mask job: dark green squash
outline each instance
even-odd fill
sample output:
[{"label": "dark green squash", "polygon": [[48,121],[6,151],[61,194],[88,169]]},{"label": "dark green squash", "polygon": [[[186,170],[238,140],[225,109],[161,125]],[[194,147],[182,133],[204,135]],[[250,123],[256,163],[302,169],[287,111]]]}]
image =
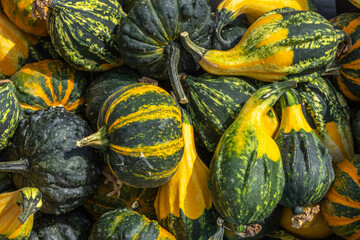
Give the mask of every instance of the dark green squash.
[{"label": "dark green squash", "polygon": [[62,59],[55,49],[50,37],[38,37],[27,34],[26,37],[29,42],[31,47],[30,49],[29,58],[27,59],[27,63],[32,63],[41,61],[46,59],[53,60],[60,60]]},{"label": "dark green squash", "polygon": [[142,0],[136,2],[128,14],[123,20],[118,32],[117,37],[120,48],[121,54],[125,63],[138,70],[144,75],[159,80],[165,80],[169,79],[174,90],[181,103],[186,103],[187,100],[178,77],[179,72],[191,73],[199,69],[199,65],[195,63],[191,56],[181,47],[180,38],[180,34],[183,30],[189,32],[189,37],[196,43],[203,47],[210,47],[211,41],[211,27],[212,23],[211,14],[211,10],[207,0],[181,1],[183,0]]},{"label": "dark green squash", "polygon": [[302,208],[319,203],[329,189],[334,177],[334,173],[332,165],[332,158],[327,149],[305,119],[303,112],[299,95],[295,91],[289,90],[280,98],[280,102],[282,110],[282,115],[280,127],[275,137],[275,140],[280,150],[285,174],[285,186],[280,203],[284,206],[292,208],[294,220],[293,225],[296,219],[301,218],[304,213]]},{"label": "dark green squash", "polygon": [[176,102],[170,94],[160,87],[149,84],[141,83],[135,83],[122,88],[113,93],[104,103],[99,114],[97,125],[97,132],[77,142],[78,146],[91,146],[102,149],[104,156],[104,161],[114,176],[124,183],[135,187],[146,188],[159,186],[170,180],[176,171],[179,162],[183,154],[184,148],[184,140],[182,132],[182,116],[180,108]]},{"label": "dark green squash", "polygon": [[16,132],[13,137],[9,152],[10,161],[4,162],[0,162],[0,172],[14,172],[13,180],[17,188],[29,186],[38,188],[41,192],[43,196],[43,206],[40,211],[45,213],[54,214],[60,214],[68,212],[78,207],[92,194],[96,187],[97,179],[99,174],[98,155],[92,148],[77,148],[76,141],[92,132],[90,127],[85,120],[61,107],[54,108],[50,107],[44,111],[38,110],[28,118],[22,120]]}]

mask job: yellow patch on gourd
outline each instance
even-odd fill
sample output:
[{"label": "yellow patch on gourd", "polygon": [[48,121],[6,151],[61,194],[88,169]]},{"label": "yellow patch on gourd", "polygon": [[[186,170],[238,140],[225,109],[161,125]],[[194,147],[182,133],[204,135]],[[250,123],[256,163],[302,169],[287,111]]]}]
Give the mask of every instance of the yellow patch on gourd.
[{"label": "yellow patch on gourd", "polygon": [[279,129],[283,129],[285,134],[286,133],[290,133],[293,128],[297,133],[300,129],[304,129],[307,133],[308,132],[314,131],[313,130],[308,123],[305,118],[302,111],[300,103],[295,105],[289,106],[282,110],[282,122]]},{"label": "yellow patch on gourd", "polygon": [[326,131],[332,140],[340,150],[344,158],[345,158],[349,157],[345,146],[344,145],[342,137],[339,132],[338,129],[336,122],[332,121],[327,123],[326,122],[325,129]]}]

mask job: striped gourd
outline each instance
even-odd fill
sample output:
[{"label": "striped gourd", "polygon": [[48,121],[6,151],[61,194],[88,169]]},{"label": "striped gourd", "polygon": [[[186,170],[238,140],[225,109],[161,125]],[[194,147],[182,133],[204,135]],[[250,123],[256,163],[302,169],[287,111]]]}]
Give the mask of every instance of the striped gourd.
[{"label": "striped gourd", "polygon": [[331,20],[332,25],[337,29],[343,30],[351,39],[352,44],[349,50],[345,53],[340,55],[337,59],[340,64],[340,74],[336,78],[336,83],[341,92],[350,100],[360,102],[360,72],[359,68],[360,48],[359,46],[360,42],[360,13],[356,13],[344,13],[339,15]]},{"label": "striped gourd", "polygon": [[[119,54],[119,49],[115,41],[115,31],[119,26],[121,20],[125,15],[119,2],[115,0],[83,0],[79,1],[65,0],[43,0],[38,2],[48,7],[46,18],[47,20],[47,28],[53,44],[60,56],[72,66],[79,70],[96,71],[104,71],[122,64],[122,60]],[[39,17],[45,17],[42,13]],[[37,8],[41,8],[39,5]]]},{"label": "striped gourd", "polygon": [[285,186],[280,203],[281,205],[292,208],[294,221],[293,223],[294,227],[304,215],[304,208],[318,203],[324,197],[330,186],[334,178],[334,173],[332,165],[332,158],[328,151],[306,120],[303,113],[300,97],[295,91],[289,90],[280,98],[282,113],[281,124],[275,138],[276,143],[280,149],[281,157],[285,174]]},{"label": "striped gourd", "polygon": [[112,174],[128,185],[136,187],[156,187],[165,183],[174,175],[184,150],[184,140],[182,132],[182,116],[180,108],[170,94],[161,88],[150,84],[135,83],[118,90],[107,98],[103,105],[99,114],[97,125],[98,131],[78,142],[78,146],[91,146],[104,149],[104,159]]},{"label": "striped gourd", "polygon": [[[276,207],[281,198],[285,182],[284,172],[279,149],[261,120],[267,113],[281,95],[288,89],[296,86],[296,82],[292,81],[277,83],[264,86],[256,91],[248,100],[243,107],[236,119],[225,132],[221,138],[217,147],[210,165],[210,176],[209,185],[214,205],[221,216],[224,220],[234,225],[237,232],[241,233],[250,232],[250,229],[259,229],[253,225],[269,216]],[[256,231],[252,233],[255,235]]]},{"label": "striped gourd", "polygon": [[293,79],[299,82],[307,82],[319,76],[331,65],[335,58],[339,42],[343,41],[345,37],[345,33],[340,30],[336,30],[324,17],[317,13],[309,11],[299,11],[289,8],[282,8],[273,10],[265,14],[250,26],[238,44],[233,48],[227,51],[213,50],[208,50],[198,46],[189,39],[186,32],[182,33],[182,41],[183,45],[196,59],[200,59],[199,63],[205,71],[218,75],[236,75],[249,77],[263,81],[269,82],[287,80]]},{"label": "striped gourd", "polygon": [[310,0],[222,0],[219,4],[216,10],[215,32],[216,32],[217,39],[223,43],[228,43],[222,36],[221,32],[222,28],[230,22],[234,21],[240,14],[245,14],[250,23],[254,22],[260,17],[267,12],[276,9],[280,8],[289,7],[293,8],[297,10],[309,10],[316,11],[314,3]]},{"label": "striped gourd", "polygon": [[26,187],[13,192],[0,193],[0,217],[1,221],[0,228],[0,239],[5,240],[24,240],[28,239],[32,229],[34,220],[34,213],[38,211],[42,206],[42,195],[38,188]]},{"label": "striped gourd", "polygon": [[321,203],[321,210],[325,219],[335,234],[349,240],[360,239],[360,160],[360,155],[356,154],[351,157],[339,163],[335,167],[335,179],[330,189]]},{"label": "striped gourd", "polygon": [[0,151],[7,147],[9,140],[13,135],[23,115],[20,104],[16,96],[16,90],[13,84],[10,80],[0,80],[0,107],[1,105],[0,112]]},{"label": "striped gourd", "polygon": [[85,110],[85,94],[87,83],[85,74],[72,68],[69,64],[61,60],[44,60],[39,62],[27,64],[14,74],[11,78],[16,88],[16,95],[25,113],[30,114],[40,109],[45,109],[50,106],[54,107],[58,106],[62,106],[67,110],[75,113],[79,113]]}]

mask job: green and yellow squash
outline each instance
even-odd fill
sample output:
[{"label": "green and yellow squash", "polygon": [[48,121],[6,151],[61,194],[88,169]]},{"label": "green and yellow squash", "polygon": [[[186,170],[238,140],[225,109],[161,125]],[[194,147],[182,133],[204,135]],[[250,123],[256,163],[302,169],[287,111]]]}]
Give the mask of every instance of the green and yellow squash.
[{"label": "green and yellow squash", "polygon": [[131,240],[135,239],[162,240],[176,240],[176,238],[163,228],[162,228],[158,222],[154,220],[150,220],[143,215],[131,210],[125,209],[116,209],[103,214],[94,224],[92,228],[90,233],[89,240],[107,240],[114,239]]},{"label": "green and yellow squash", "polygon": [[335,167],[335,179],[330,189],[321,203],[321,210],[325,219],[332,230],[335,234],[349,240],[360,239],[360,160],[360,155],[357,154],[339,163]]},{"label": "green and yellow squash", "polygon": [[42,206],[42,195],[39,189],[30,187],[25,187],[16,191],[3,193],[0,194],[0,218],[1,222],[0,227],[0,239],[7,240],[13,239],[14,240],[24,240],[28,239],[33,227],[34,217],[34,213],[38,211]]},{"label": "green and yellow squash", "polygon": [[[198,77],[188,75],[183,79],[184,85],[187,89],[188,94],[187,95],[189,101],[187,105],[187,109],[193,121],[194,129],[196,134],[201,140],[206,149],[213,153],[222,135],[235,119],[239,113],[244,104],[257,89],[244,78],[229,76],[220,76],[209,74],[205,74]],[[279,124],[277,117],[274,111],[271,110],[264,118],[264,123],[267,127],[265,129],[270,131],[272,136],[274,136]]]},{"label": "green and yellow squash", "polygon": [[251,25],[254,22],[260,17],[266,13],[272,10],[281,8],[288,7],[292,8],[296,10],[309,10],[316,11],[316,8],[312,0],[248,0],[222,0],[219,4],[216,10],[216,20],[214,26],[215,31],[217,39],[224,44],[230,43],[224,39],[221,32],[224,26],[225,26],[233,21],[242,14],[245,14]]},{"label": "green and yellow squash", "polygon": [[[34,0],[34,4],[35,12],[39,13],[41,18],[46,18],[47,29],[54,47],[61,57],[73,67],[79,70],[94,71],[105,71],[120,65],[123,63],[119,53],[119,48],[115,40],[115,33],[120,24],[121,20],[125,15],[119,2],[115,0],[83,0],[79,1],[57,0],[44,0],[38,1]],[[45,6],[49,9],[47,11],[43,10]]]},{"label": "green and yellow squash", "polygon": [[0,112],[0,151],[7,147],[11,137],[12,137],[23,115],[19,101],[16,95],[16,90],[13,84],[10,80],[0,80],[0,107],[1,105]]},{"label": "green and yellow squash", "polygon": [[118,43],[120,47],[121,54],[125,63],[138,70],[144,75],[162,81],[166,81],[169,79],[176,95],[181,103],[186,103],[187,101],[185,93],[182,88],[178,75],[178,73],[185,72],[189,74],[199,69],[199,66],[181,45],[180,40],[180,33],[184,31],[188,31],[190,39],[200,46],[209,48],[211,43],[211,29],[212,23],[210,6],[207,0],[184,1],[180,0],[144,0],[142,1],[136,1],[130,12],[123,20],[117,34]]},{"label": "green and yellow squash", "polygon": [[31,47],[30,50],[29,59],[28,57],[27,63],[31,63],[38,62],[44,60],[62,60],[62,59],[55,49],[53,45],[49,36],[48,37],[44,37],[34,36],[30,34],[26,34],[26,39],[28,40]]},{"label": "green and yellow squash", "polygon": [[48,36],[48,34],[45,20],[36,17],[31,15],[33,0],[2,0],[1,3],[3,11],[7,16],[18,28],[27,33],[38,36]]},{"label": "green and yellow squash", "polygon": [[213,206],[210,191],[208,187],[209,175],[209,169],[202,161],[196,151],[192,122],[187,112],[183,109],[183,134],[185,143],[183,156],[176,172],[170,181],[160,186],[154,204],[158,220],[160,224],[178,239],[188,240],[192,239],[196,240],[207,239],[217,231],[217,213]]},{"label": "green and yellow squash", "polygon": [[87,83],[87,76],[82,72],[76,70],[62,60],[44,60],[39,62],[27,64],[18,71],[10,78],[16,88],[16,95],[20,103],[22,108],[26,114],[31,114],[38,110],[43,110],[49,107],[63,106],[67,110],[76,113],[82,113],[85,109],[86,98],[85,98]]},{"label": "green and yellow squash", "polygon": [[345,97],[353,101],[360,102],[360,70],[358,66],[359,61],[360,57],[360,13],[356,12],[357,13],[343,13],[330,20],[335,29],[343,30],[351,39],[352,44],[349,50],[345,53],[340,55],[337,59],[340,66],[340,74],[336,78],[336,84]]},{"label": "green and yellow squash", "polygon": [[184,138],[182,132],[182,114],[180,108],[177,103],[170,94],[160,87],[149,84],[141,83],[134,83],[118,90],[107,98],[103,105],[99,114],[97,125],[97,132],[78,141],[77,146],[91,146],[102,149],[104,156],[104,160],[113,175],[126,184],[136,187],[144,188],[160,186],[170,180],[176,171],[179,162],[182,157],[184,149]]},{"label": "green and yellow squash", "polygon": [[[234,224],[236,232],[254,236],[259,230],[257,222],[262,221],[272,213],[280,201],[284,187],[285,181],[284,172],[279,148],[264,124],[262,120],[281,95],[288,89],[296,86],[296,81],[288,81],[286,82],[276,83],[264,86],[257,90],[248,100],[233,123],[228,128],[219,141],[210,166],[210,176],[209,185],[214,205],[221,216],[225,221]],[[250,229],[255,229],[254,233]]]},{"label": "green and yellow squash", "polygon": [[334,61],[339,43],[345,39],[345,32],[335,29],[324,17],[317,13],[309,11],[298,11],[291,8],[274,9],[261,17],[248,28],[241,40],[235,47],[226,51],[215,50],[211,50],[198,46],[188,38],[188,34],[184,32],[181,37],[183,45],[195,58],[199,60],[200,66],[207,72],[218,75],[233,75],[244,76],[268,82],[290,80],[292,79],[298,82],[307,82],[321,75]]}]

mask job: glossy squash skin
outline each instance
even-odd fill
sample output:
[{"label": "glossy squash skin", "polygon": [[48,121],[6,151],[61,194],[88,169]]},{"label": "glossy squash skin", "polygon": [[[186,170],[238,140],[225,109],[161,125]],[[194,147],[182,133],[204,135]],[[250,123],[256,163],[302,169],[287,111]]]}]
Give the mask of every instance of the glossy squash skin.
[{"label": "glossy squash skin", "polygon": [[183,45],[196,59],[200,59],[199,63],[204,70],[210,73],[218,75],[231,75],[244,76],[268,82],[291,80],[292,79],[298,82],[307,82],[319,76],[331,65],[335,58],[337,52],[338,44],[345,39],[345,32],[335,29],[324,17],[317,13],[309,11],[299,11],[289,8],[282,8],[273,10],[265,14],[250,26],[238,44],[233,48],[227,51],[213,50],[209,50],[199,47],[188,38],[186,33],[182,33],[182,41]]},{"label": "glossy squash skin", "polygon": [[330,20],[335,29],[343,30],[351,39],[352,44],[350,50],[344,54],[340,55],[337,59],[341,66],[340,70],[340,74],[336,78],[336,83],[341,92],[345,95],[344,96],[353,101],[360,102],[360,72],[357,66],[359,60],[360,54],[359,44],[360,40],[360,13],[343,13]]},{"label": "glossy squash skin", "polygon": [[63,106],[67,110],[76,113],[84,112],[85,108],[86,98],[85,96],[87,84],[87,76],[82,72],[76,70],[62,60],[44,60],[39,62],[27,64],[14,74],[11,79],[16,88],[16,95],[20,102],[22,108],[26,114],[31,114],[38,110],[43,110],[49,107]]},{"label": "glossy squash skin", "polygon": [[192,122],[189,114],[183,109],[183,134],[185,143],[183,156],[176,172],[170,181],[160,186],[154,204],[158,220],[160,224],[178,239],[199,239],[208,239],[217,232],[217,214],[215,209],[212,204],[212,198],[208,187],[209,173],[209,169],[202,161],[196,151]]},{"label": "glossy squash skin", "polygon": [[0,106],[2,106],[0,109],[0,151],[7,147],[10,139],[13,135],[19,123],[23,116],[23,113],[18,99],[16,96],[16,90],[13,84],[10,80],[0,80]]},{"label": "glossy squash skin", "polygon": [[159,225],[155,220],[150,220],[143,215],[131,210],[125,209],[115,209],[104,214],[95,222],[91,230],[89,240],[102,240],[119,239],[123,240],[142,239],[167,240],[176,240],[176,238]]},{"label": "glossy squash skin", "polygon": [[200,46],[209,48],[211,43],[211,27],[212,23],[211,14],[211,8],[206,0],[183,1],[181,0],[145,0],[143,1],[136,1],[134,6],[122,22],[117,35],[118,42],[120,46],[121,54],[126,64],[138,70],[144,75],[158,80],[165,81],[170,80],[172,86],[176,95],[181,103],[186,103],[187,99],[180,83],[178,76],[180,72],[192,73],[200,68],[199,66],[181,45],[180,40],[180,34],[183,30],[189,32],[190,39]]},{"label": "glossy squash skin", "polygon": [[99,174],[98,154],[91,148],[80,148],[76,147],[76,141],[93,132],[87,122],[78,116],[60,107],[54,108],[50,107],[44,111],[38,110],[28,118],[24,118],[20,123],[12,139],[12,143],[9,150],[10,161],[4,162],[0,162],[0,172],[14,172],[13,180],[17,188],[28,187],[35,187],[39,189],[43,196],[43,205],[40,211],[46,213],[59,215],[70,211],[78,207],[92,194],[96,187],[96,181]]},{"label": "glossy squash skin", "polygon": [[2,0],[1,3],[3,11],[14,24],[20,29],[27,33],[38,36],[48,36],[48,34],[45,20],[32,16],[31,13],[33,1],[31,0]]},{"label": "glossy squash skin", "polygon": [[0,194],[0,217],[1,221],[0,228],[0,239],[8,240],[12,239],[17,240],[24,240],[28,239],[30,234],[33,227],[34,217],[34,213],[38,211],[42,206],[42,195],[38,188],[25,187],[20,189],[16,191],[3,193]]},{"label": "glossy squash skin", "polygon": [[97,132],[77,142],[78,146],[90,146],[101,148],[104,154],[104,160],[111,173],[121,181],[131,186],[143,188],[159,186],[170,180],[176,171],[179,162],[183,154],[184,148],[184,140],[182,132],[182,126],[181,111],[179,106],[169,93],[160,87],[149,84],[139,83],[135,83],[118,90],[109,97],[104,103],[99,114]]},{"label": "glossy squash skin", "polygon": [[306,109],[304,112],[306,118],[311,127],[315,130],[322,142],[329,151],[335,163],[341,162],[343,159],[347,159],[354,154],[354,142],[350,120],[349,107],[343,95],[335,89],[331,82],[325,78],[317,78],[306,84],[299,84],[297,90]]},{"label": "glossy squash skin", "polygon": [[221,216],[224,220],[235,225],[236,232],[245,233],[249,226],[263,220],[270,215],[277,205],[281,198],[285,182],[284,174],[280,151],[272,137],[266,129],[261,120],[264,115],[269,111],[271,107],[286,90],[296,86],[296,81],[285,82],[267,85],[257,90],[248,100],[235,120],[226,131],[221,138],[213,157],[210,167],[210,176],[209,185],[214,205]]},{"label": "glossy squash skin", "polygon": [[334,177],[334,173],[332,165],[332,158],[327,149],[307,122],[304,116],[299,95],[295,91],[289,90],[280,98],[282,113],[281,124],[275,138],[276,143],[280,149],[285,175],[285,186],[280,203],[284,206],[292,208],[295,215],[303,213],[303,208],[318,203],[323,198],[330,187]]},{"label": "glossy squash skin", "polygon": [[359,239],[360,235],[360,199],[359,194],[360,190],[359,186],[360,174],[360,155],[356,154],[340,163],[335,166],[335,179],[330,189],[321,204],[321,210],[323,213],[325,219],[335,234],[349,240]]},{"label": "glossy squash skin", "polygon": [[[244,78],[228,76],[220,76],[209,74],[205,74],[198,77],[187,75],[183,81],[187,89],[189,102],[187,105],[187,110],[191,116],[196,134],[202,141],[208,151],[214,152],[217,145],[222,135],[235,119],[246,102],[257,89]],[[274,111],[271,110],[264,118],[265,123],[272,136],[274,135],[278,127],[279,122]]]}]

